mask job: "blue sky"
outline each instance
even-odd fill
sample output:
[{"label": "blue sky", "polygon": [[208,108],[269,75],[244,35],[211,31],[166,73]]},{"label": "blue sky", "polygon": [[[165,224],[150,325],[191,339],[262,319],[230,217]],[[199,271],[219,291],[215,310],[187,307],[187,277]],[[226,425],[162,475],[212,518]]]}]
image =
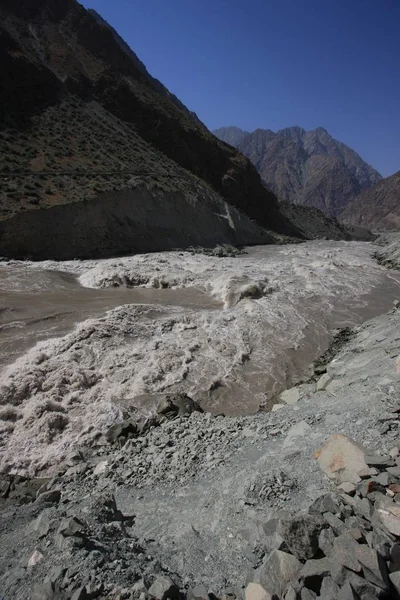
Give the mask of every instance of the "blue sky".
[{"label": "blue sky", "polygon": [[159,79],[189,107],[211,129],[228,125],[235,125],[251,131],[259,127],[275,130],[294,125],[308,129],[324,126],[333,136],[349,145],[385,176],[400,170],[400,0],[83,0],[84,6],[94,8],[118,31],[145,64],[151,74]]}]

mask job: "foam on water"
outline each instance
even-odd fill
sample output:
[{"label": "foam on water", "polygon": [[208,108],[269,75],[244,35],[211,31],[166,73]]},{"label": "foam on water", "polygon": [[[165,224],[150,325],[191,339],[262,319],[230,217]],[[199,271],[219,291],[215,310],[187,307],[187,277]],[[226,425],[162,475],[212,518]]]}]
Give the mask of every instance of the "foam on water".
[{"label": "foam on water", "polygon": [[[39,343],[0,372],[1,399],[0,438],[3,469],[15,469],[32,473],[61,461],[77,446],[94,444],[109,425],[122,416],[127,402],[134,405],[136,395],[184,391],[210,409],[233,414],[249,413],[270,402],[275,395],[303,373],[310,362],[325,349],[335,328],[353,324],[389,308],[394,298],[400,294],[400,275],[384,270],[371,257],[373,248],[366,243],[311,242],[303,245],[252,248],[247,255],[231,258],[222,258],[179,252],[152,254],[106,260],[3,264],[0,268],[14,277],[16,295],[26,281],[34,281],[48,290],[48,281],[42,270],[65,272],[78,276],[89,297],[113,293],[111,288],[117,288],[114,307],[101,316],[84,320],[65,336]],[[121,304],[121,292],[132,287],[157,294],[154,304]],[[176,297],[190,290],[201,298],[196,306],[162,303],[163,294],[168,294],[175,290]],[[71,298],[71,275],[66,275],[59,284]],[[200,301],[205,293],[219,299],[222,308]],[[150,405],[139,410],[154,410]]]}]

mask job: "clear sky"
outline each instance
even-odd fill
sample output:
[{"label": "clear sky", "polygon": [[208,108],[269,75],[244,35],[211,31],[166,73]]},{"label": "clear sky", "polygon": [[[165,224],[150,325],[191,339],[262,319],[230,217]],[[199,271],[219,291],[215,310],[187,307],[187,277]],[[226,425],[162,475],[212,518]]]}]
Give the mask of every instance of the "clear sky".
[{"label": "clear sky", "polygon": [[310,129],[321,126],[327,129],[333,136],[349,145],[385,176],[400,170],[400,0],[83,0],[83,4],[98,11],[121,35],[144,63],[151,74],[159,79],[189,107],[211,129],[232,124],[251,131],[257,128],[278,129],[294,125]]}]

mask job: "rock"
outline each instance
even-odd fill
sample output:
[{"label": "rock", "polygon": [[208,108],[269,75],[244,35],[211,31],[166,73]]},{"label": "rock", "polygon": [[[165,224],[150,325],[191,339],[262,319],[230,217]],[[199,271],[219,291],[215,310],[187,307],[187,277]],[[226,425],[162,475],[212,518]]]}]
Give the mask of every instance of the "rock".
[{"label": "rock", "polygon": [[391,544],[390,553],[390,570],[391,572],[396,571],[400,571],[400,543],[396,543],[392,545]]},{"label": "rock", "polygon": [[387,468],[387,472],[394,476],[394,477],[399,478],[400,478],[400,467],[398,466],[394,466],[396,467],[389,467]]},{"label": "rock", "polygon": [[35,588],[31,597],[31,600],[59,600],[61,597],[58,592],[56,586],[49,581],[45,581],[45,582],[35,587]]},{"label": "rock", "polygon": [[328,528],[321,531],[319,538],[318,545],[319,543],[319,547],[326,556],[329,554],[332,548],[334,540],[335,540],[335,536],[332,530]]},{"label": "rock", "polygon": [[379,484],[379,483],[372,479],[366,479],[368,480],[364,480],[356,486],[357,492],[357,493],[363,497],[367,497],[368,495],[369,494],[376,491],[383,492],[384,490],[383,486]]},{"label": "rock", "polygon": [[148,591],[149,595],[157,600],[164,600],[178,598],[179,593],[179,589],[173,581],[169,577],[165,576],[159,576],[150,587]]},{"label": "rock", "polygon": [[69,537],[82,536],[84,532],[84,524],[76,517],[64,519],[61,523],[57,533],[65,537]]},{"label": "rock", "polygon": [[124,438],[125,440],[129,438],[134,437],[139,434],[138,424],[131,420],[125,420],[125,421],[112,425],[108,430],[106,434],[106,438],[108,442],[112,444],[117,443],[120,439]]},{"label": "rock", "polygon": [[80,586],[79,588],[75,590],[71,597],[71,600],[89,600],[89,597],[86,591],[86,590],[85,586]]},{"label": "rock", "polygon": [[321,449],[316,452],[315,456],[321,468],[330,479],[334,480],[337,485],[346,482],[358,483],[360,480],[358,473],[360,470],[368,467],[364,459],[365,452],[364,448],[346,436],[339,434],[333,434]]},{"label": "rock", "polygon": [[360,600],[358,596],[357,597],[352,587],[348,581],[346,581],[342,588],[341,587],[339,592],[337,596],[337,600]]},{"label": "rock", "polygon": [[298,388],[294,387],[281,393],[280,398],[280,400],[284,403],[288,405],[292,405],[296,404],[299,400],[300,396]]},{"label": "rock", "polygon": [[106,470],[108,465],[108,461],[107,460],[103,460],[103,461],[98,462],[96,466],[93,471],[93,475],[97,476],[98,475],[103,474]]},{"label": "rock", "polygon": [[339,587],[333,580],[329,575],[323,579],[321,586],[320,593],[320,598],[327,600],[336,600],[340,589]]},{"label": "rock", "polygon": [[[189,589],[189,590],[187,594],[187,600],[209,600],[209,596],[207,588],[202,584],[201,584]],[[261,598],[255,597],[254,596],[254,600],[270,600],[269,598],[259,597]],[[251,585],[258,585],[256,584],[248,584]]]},{"label": "rock", "polygon": [[388,573],[386,564],[384,560],[377,551],[370,548],[364,544],[357,544],[355,555],[360,564],[361,564],[364,576],[369,582],[383,589],[389,589],[389,584]]},{"label": "rock", "polygon": [[28,563],[28,567],[33,567],[35,566],[42,561],[44,557],[43,554],[36,549],[33,553],[29,559]]},{"label": "rock", "polygon": [[299,559],[312,559],[317,553],[319,548],[318,543],[319,536],[321,532],[326,526],[324,519],[315,515],[301,515],[282,519],[279,524],[278,531],[287,544],[291,553]]},{"label": "rock", "polygon": [[258,583],[249,583],[245,591],[245,600],[272,600],[272,596]]},{"label": "rock", "polygon": [[307,560],[300,572],[298,576],[307,588],[319,594],[323,579],[331,573],[332,563],[329,558],[322,558],[318,559]]},{"label": "rock", "polygon": [[364,468],[359,471],[358,474],[361,479],[368,479],[379,474],[379,471],[376,469],[372,467],[366,467],[368,468]]},{"label": "rock", "polygon": [[275,594],[281,596],[288,583],[290,583],[296,576],[302,567],[302,565],[297,558],[287,553],[275,549],[268,557],[259,570],[260,579],[260,583],[265,590],[272,596]]},{"label": "rock", "polygon": [[295,442],[296,438],[303,437],[308,434],[311,429],[310,425],[304,421],[300,421],[291,427],[288,432],[284,442],[283,447],[286,448],[291,445]]},{"label": "rock", "polygon": [[332,528],[335,533],[339,535],[340,534],[344,532],[346,528],[344,522],[335,515],[331,513],[327,512],[328,513],[324,513],[323,517],[328,525]]},{"label": "rock", "polygon": [[374,511],[373,516],[378,519],[384,526],[388,531],[396,536],[400,536],[400,506],[392,505],[394,506],[379,507]]},{"label": "rock", "polygon": [[395,571],[397,572],[390,573],[389,578],[392,585],[396,591],[399,596],[400,594],[400,571]]},{"label": "rock", "polygon": [[285,552],[290,552],[287,544],[280,532],[280,518],[273,518],[268,521],[261,526],[265,534],[264,542],[269,551],[275,550],[275,549],[284,551]]},{"label": "rock", "polygon": [[[283,597],[283,600],[298,600],[299,597],[298,594],[293,586],[289,586],[286,590]],[[275,600],[275,595],[273,600]]]},{"label": "rock", "polygon": [[309,508],[309,514],[316,514],[320,515],[326,512],[330,512],[334,514],[341,514],[340,498],[335,494],[330,492],[318,497]]},{"label": "rock", "polygon": [[332,550],[330,556],[334,561],[339,562],[342,566],[355,572],[361,572],[361,567],[356,557],[356,548],[358,545],[352,536],[347,533],[345,533],[338,536],[334,541]]},{"label": "rock", "polygon": [[396,464],[393,458],[389,455],[380,456],[378,455],[372,455],[366,454],[364,458],[367,465],[372,467],[376,466],[381,467],[394,467]]},{"label": "rock", "polygon": [[300,595],[301,600],[314,600],[317,598],[317,594],[314,592],[305,587],[303,588],[302,589]]},{"label": "rock", "polygon": [[316,386],[316,391],[322,391],[326,390],[327,386],[332,382],[332,378],[328,373],[324,373],[319,379]]},{"label": "rock", "polygon": [[384,596],[385,592],[382,592],[382,589],[374,585],[365,579],[361,577],[354,573],[351,573],[348,580],[357,597],[361,600],[370,600]]},{"label": "rock", "polygon": [[185,394],[166,394],[160,401],[157,407],[157,414],[166,416],[168,418],[173,418],[177,416],[183,416],[188,415],[195,411],[199,412],[203,412],[200,406],[193,400]]},{"label": "rock", "polygon": [[344,482],[338,486],[339,489],[347,494],[352,495],[354,495],[356,491],[356,486],[352,483],[347,481],[345,482]]},{"label": "rock", "polygon": [[39,494],[36,500],[36,504],[58,504],[61,498],[61,491],[58,489],[53,489],[55,490],[45,491]]},{"label": "rock", "polygon": [[275,412],[285,407],[285,404],[284,404],[277,403],[273,405],[271,409],[271,412]]}]

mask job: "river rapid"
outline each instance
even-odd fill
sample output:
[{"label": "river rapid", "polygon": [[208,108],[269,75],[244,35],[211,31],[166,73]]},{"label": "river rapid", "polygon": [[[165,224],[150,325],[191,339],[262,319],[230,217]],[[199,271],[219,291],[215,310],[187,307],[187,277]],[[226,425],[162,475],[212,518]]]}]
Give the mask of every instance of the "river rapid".
[{"label": "river rapid", "polygon": [[147,414],[154,410],[158,393],[184,391],[212,412],[233,415],[250,414],[270,407],[280,392],[305,376],[313,360],[327,348],[336,329],[354,325],[388,310],[400,295],[400,273],[380,267],[372,257],[374,248],[370,243],[317,241],[302,244],[248,248],[246,254],[228,259],[176,251],[112,259],[38,263],[7,261],[0,263],[0,437],[1,469],[33,473],[63,460],[81,447],[96,444],[109,426],[117,419],[132,413]]}]

